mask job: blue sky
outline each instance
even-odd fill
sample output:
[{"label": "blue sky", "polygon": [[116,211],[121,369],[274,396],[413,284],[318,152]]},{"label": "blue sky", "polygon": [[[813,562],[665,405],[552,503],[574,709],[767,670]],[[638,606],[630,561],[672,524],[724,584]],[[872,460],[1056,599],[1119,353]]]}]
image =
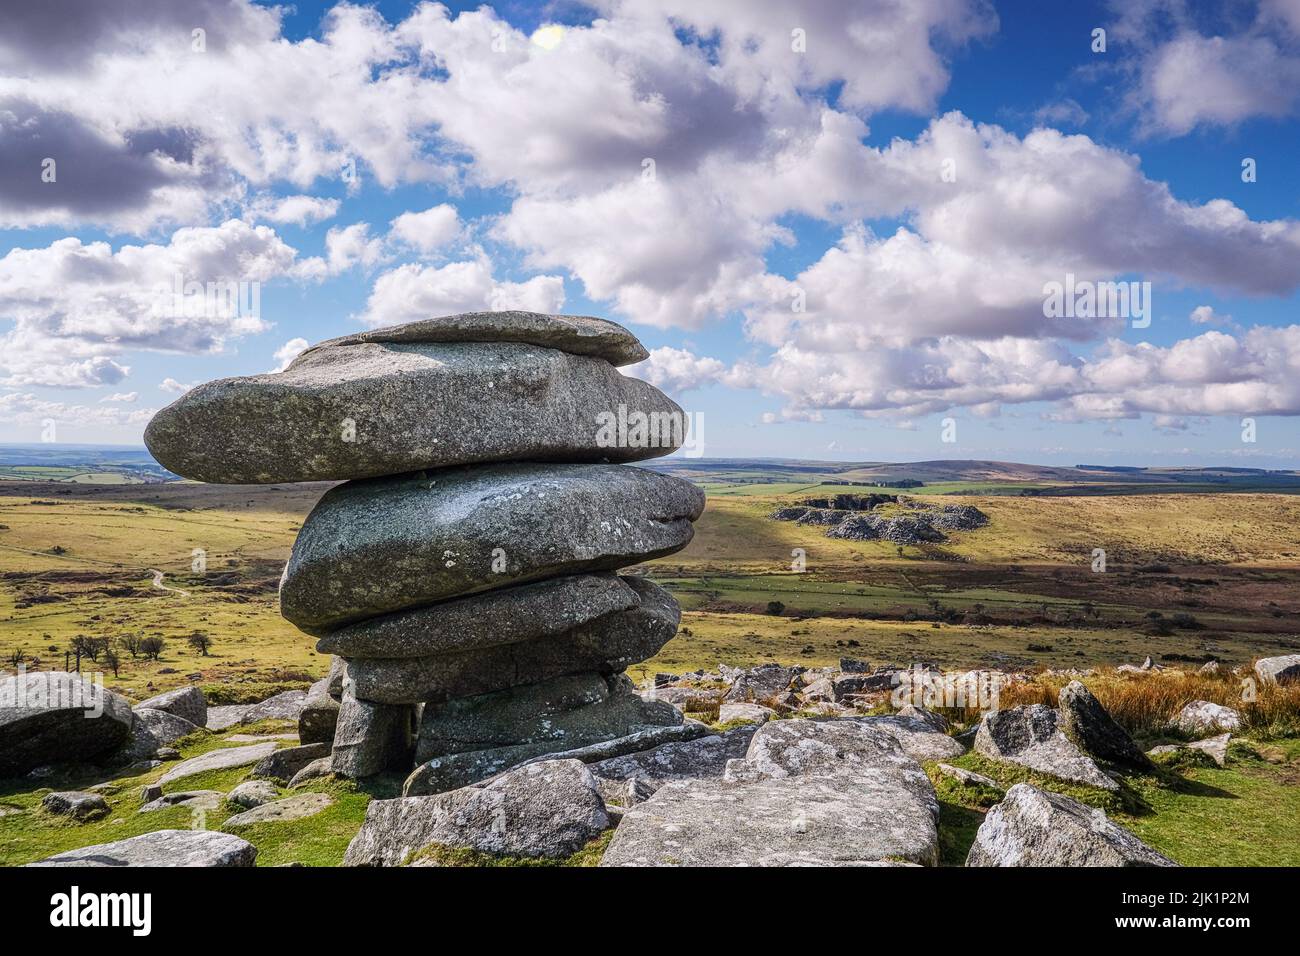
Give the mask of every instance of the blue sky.
[{"label": "blue sky", "polygon": [[[980,0],[918,0],[903,17],[892,4],[656,1],[435,7],[385,1],[366,8],[304,2],[287,11],[242,0],[106,1],[76,27],[34,22],[0,31],[0,198],[0,441],[37,441],[53,421],[60,440],[136,443],[151,412],[200,380],[275,370],[303,343],[430,314],[502,306],[602,315],[629,325],[653,352],[648,364],[624,371],[652,380],[704,419],[705,455],[859,460],[986,458],[1054,463],[1300,467],[1300,185],[1294,157],[1300,154],[1300,3],[985,3]],[[1151,325],[1141,329],[1115,315],[1056,322],[1043,315],[1043,287],[1070,274],[1083,282],[1151,281]],[[174,279],[259,283],[259,315],[148,316],[154,288]],[[942,442],[945,420],[955,421],[957,442]],[[1095,28],[1106,30],[1106,51],[1093,51]]]}]

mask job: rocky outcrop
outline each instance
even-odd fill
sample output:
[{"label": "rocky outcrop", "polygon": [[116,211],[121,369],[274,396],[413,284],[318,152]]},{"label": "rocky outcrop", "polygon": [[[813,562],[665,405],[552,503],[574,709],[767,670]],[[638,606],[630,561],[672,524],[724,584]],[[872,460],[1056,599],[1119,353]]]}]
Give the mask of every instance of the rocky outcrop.
[{"label": "rocky outcrop", "polygon": [[967,867],[1012,867],[1019,866],[1090,867],[1175,866],[1173,862],[1148,846],[1131,833],[1110,821],[1103,812],[1065,796],[1048,792],[1026,784],[1016,784],[1008,790],[1003,801],[989,810],[980,826],[966,862]]},{"label": "rocky outcrop", "polygon": [[115,842],[96,845],[65,852],[28,865],[38,867],[252,867],[256,861],[257,851],[253,845],[236,836],[207,830],[160,830]]},{"label": "rocky outcrop", "polygon": [[202,690],[198,687],[188,686],[157,695],[139,703],[135,707],[136,711],[145,710],[162,711],[181,718],[198,727],[204,727],[207,722],[207,702]]},{"label": "rocky outcrop", "polygon": [[429,848],[464,848],[499,856],[557,858],[568,857],[602,834],[610,822],[596,782],[586,766],[577,760],[549,760],[514,769],[484,784],[470,786],[434,795],[372,801],[367,808],[365,822],[349,846],[343,861],[346,866],[397,866]]},{"label": "rocky outcrop", "polygon": [[[192,722],[171,712],[137,706],[134,710],[134,719],[131,731],[123,748],[117,752],[116,759],[128,763],[157,757],[160,749],[170,746],[183,737],[200,729]],[[206,720],[206,708],[203,715]]]},{"label": "rocky outcrop", "polygon": [[928,777],[892,736],[853,720],[785,720],[766,723],[754,734],[743,760],[731,760],[722,779],[692,779],[669,782],[625,813],[602,861],[602,866],[783,865],[877,865],[903,862],[932,865],[938,862],[938,803]]},{"label": "rocky outcrop", "polygon": [[63,672],[34,672],[0,677],[0,777],[18,776],[38,766],[85,761],[107,755],[127,741],[135,719],[129,704],[124,698],[77,675]]},{"label": "rocky outcrop", "polygon": [[1036,704],[995,712],[984,717],[976,734],[975,751],[991,759],[1009,762],[1065,780],[1115,791],[1119,785],[1061,732],[1057,711],[1045,705]]},{"label": "rocky outcrop", "polygon": [[1152,767],[1150,760],[1126,732],[1113,719],[1093,694],[1080,681],[1073,681],[1061,689],[1059,696],[1059,724],[1065,735],[1087,753],[1096,758],[1140,771],[1149,771]]},{"label": "rocky outcrop", "polygon": [[50,813],[69,817],[78,822],[88,822],[107,816],[111,809],[101,794],[78,791],[49,792],[42,800],[42,808]]},{"label": "rocky outcrop", "polygon": [[274,752],[277,748],[275,741],[258,744],[213,750],[180,762],[172,767],[157,781],[163,785],[198,774],[214,770],[223,770],[254,765]]},{"label": "rocky outcrop", "polygon": [[[680,408],[657,389],[616,370],[647,353],[625,328],[600,319],[507,312],[448,316],[331,340],[305,351],[282,372],[210,383],[193,389],[151,421],[146,440],[160,461],[185,477],[233,483],[345,479],[321,498],[302,525],[280,583],[283,616],[316,639],[318,651],[336,656],[329,676],[293,705],[305,760],[290,762],[291,752],[267,756],[263,770],[293,785],[306,769],[357,779],[387,772],[406,774],[407,797],[456,789],[548,755],[606,747],[608,756],[662,744],[684,727],[681,713],[663,701],[641,700],[622,671],[655,655],[676,632],[681,614],[671,595],[646,579],[613,573],[686,547],[705,502],[702,490],[672,475],[622,465],[668,453],[683,443],[687,422]],[[252,720],[251,711],[208,715],[208,726]],[[328,741],[329,761],[313,755]]]}]

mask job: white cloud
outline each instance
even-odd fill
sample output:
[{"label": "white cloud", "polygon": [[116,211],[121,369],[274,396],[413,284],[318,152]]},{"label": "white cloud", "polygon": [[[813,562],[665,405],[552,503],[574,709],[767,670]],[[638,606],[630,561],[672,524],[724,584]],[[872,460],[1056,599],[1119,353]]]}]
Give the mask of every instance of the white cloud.
[{"label": "white cloud", "polygon": [[339,199],[318,197],[306,195],[292,195],[283,197],[262,196],[246,208],[246,216],[250,221],[265,220],[279,224],[289,223],[300,226],[307,226],[333,217],[337,214],[340,204]]},{"label": "white cloud", "polygon": [[672,394],[676,394],[713,384],[722,379],[726,371],[725,365],[717,359],[697,356],[686,350],[669,347],[661,347],[651,350],[648,358],[622,370],[627,374],[646,381]]},{"label": "white cloud", "polygon": [[536,276],[524,282],[499,281],[493,278],[491,263],[484,256],[475,259],[450,263],[439,267],[415,263],[405,264],[380,275],[374,285],[361,318],[364,323],[373,326],[387,326],[436,316],[470,311],[512,309],[550,313],[560,312],[565,296],[562,277],[551,275]]},{"label": "white cloud", "polygon": [[311,344],[304,338],[296,337],[283,344],[274,354],[274,358],[278,365],[274,371],[284,371],[293,360]]},{"label": "white cloud", "polygon": [[115,393],[100,399],[100,403],[124,403],[128,404],[136,402],[139,397],[139,392],[131,391],[133,392]]},{"label": "white cloud", "polygon": [[159,389],[165,392],[176,394],[183,394],[195,387],[198,383],[182,383],[171,377],[166,377],[159,385]]},{"label": "white cloud", "polygon": [[392,220],[389,236],[390,241],[398,241],[426,255],[438,252],[462,236],[464,227],[454,206],[444,203],[420,212],[406,212]]},{"label": "white cloud", "polygon": [[383,238],[371,236],[369,223],[360,222],[348,226],[331,228],[326,235],[326,266],[330,274],[338,274],[356,266],[366,269],[376,265],[386,256]]},{"label": "white cloud", "polygon": [[298,278],[301,267],[296,251],[284,243],[271,228],[232,219],[218,226],[178,229],[166,244],[122,245],[115,252],[108,242],[86,242],[69,236],[41,249],[13,249],[0,260],[0,319],[15,323],[11,330],[0,336],[0,381],[11,385],[92,386],[119,382],[129,370],[114,358],[127,348],[197,353],[219,351],[227,340],[262,331],[267,327],[259,313],[261,284],[282,277]]},{"label": "white cloud", "polygon": [[86,406],[42,399],[31,393],[10,392],[0,394],[0,419],[17,426],[42,426],[50,420],[58,424],[93,430],[104,427],[143,427],[158,409],[126,409],[111,405]]}]

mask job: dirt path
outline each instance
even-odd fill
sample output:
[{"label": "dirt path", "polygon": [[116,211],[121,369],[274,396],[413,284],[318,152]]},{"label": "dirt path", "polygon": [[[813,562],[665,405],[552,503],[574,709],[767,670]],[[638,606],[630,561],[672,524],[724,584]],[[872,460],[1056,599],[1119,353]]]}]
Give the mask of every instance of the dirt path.
[{"label": "dirt path", "polygon": [[190,596],[189,592],[181,589],[164,585],[162,582],[164,575],[162,571],[155,569],[147,569],[152,573],[153,577],[152,583],[154,587],[160,590],[176,593],[186,597]]}]

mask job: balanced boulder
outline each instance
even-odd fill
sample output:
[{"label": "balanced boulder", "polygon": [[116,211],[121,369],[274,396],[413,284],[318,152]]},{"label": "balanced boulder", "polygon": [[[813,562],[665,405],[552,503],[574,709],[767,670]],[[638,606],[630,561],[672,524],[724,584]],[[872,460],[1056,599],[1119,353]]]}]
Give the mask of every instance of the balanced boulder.
[{"label": "balanced boulder", "polygon": [[[652,386],[624,375],[603,359],[520,342],[341,341],[306,350],[282,372],[219,380],[197,386],[152,418],[144,439],[153,456],[168,469],[199,480],[223,483],[267,483],[367,478],[453,465],[505,461],[633,461],[670,453],[682,444],[684,415],[681,408]],[[635,410],[656,423],[654,441],[636,445],[603,442],[597,416],[621,407]]]},{"label": "balanced boulder", "polygon": [[1145,771],[1152,769],[1151,761],[1123,728],[1118,725],[1093,694],[1077,679],[1066,686],[1059,693],[1059,723],[1064,734],[1087,753],[1099,759],[1122,765],[1134,770]]}]

